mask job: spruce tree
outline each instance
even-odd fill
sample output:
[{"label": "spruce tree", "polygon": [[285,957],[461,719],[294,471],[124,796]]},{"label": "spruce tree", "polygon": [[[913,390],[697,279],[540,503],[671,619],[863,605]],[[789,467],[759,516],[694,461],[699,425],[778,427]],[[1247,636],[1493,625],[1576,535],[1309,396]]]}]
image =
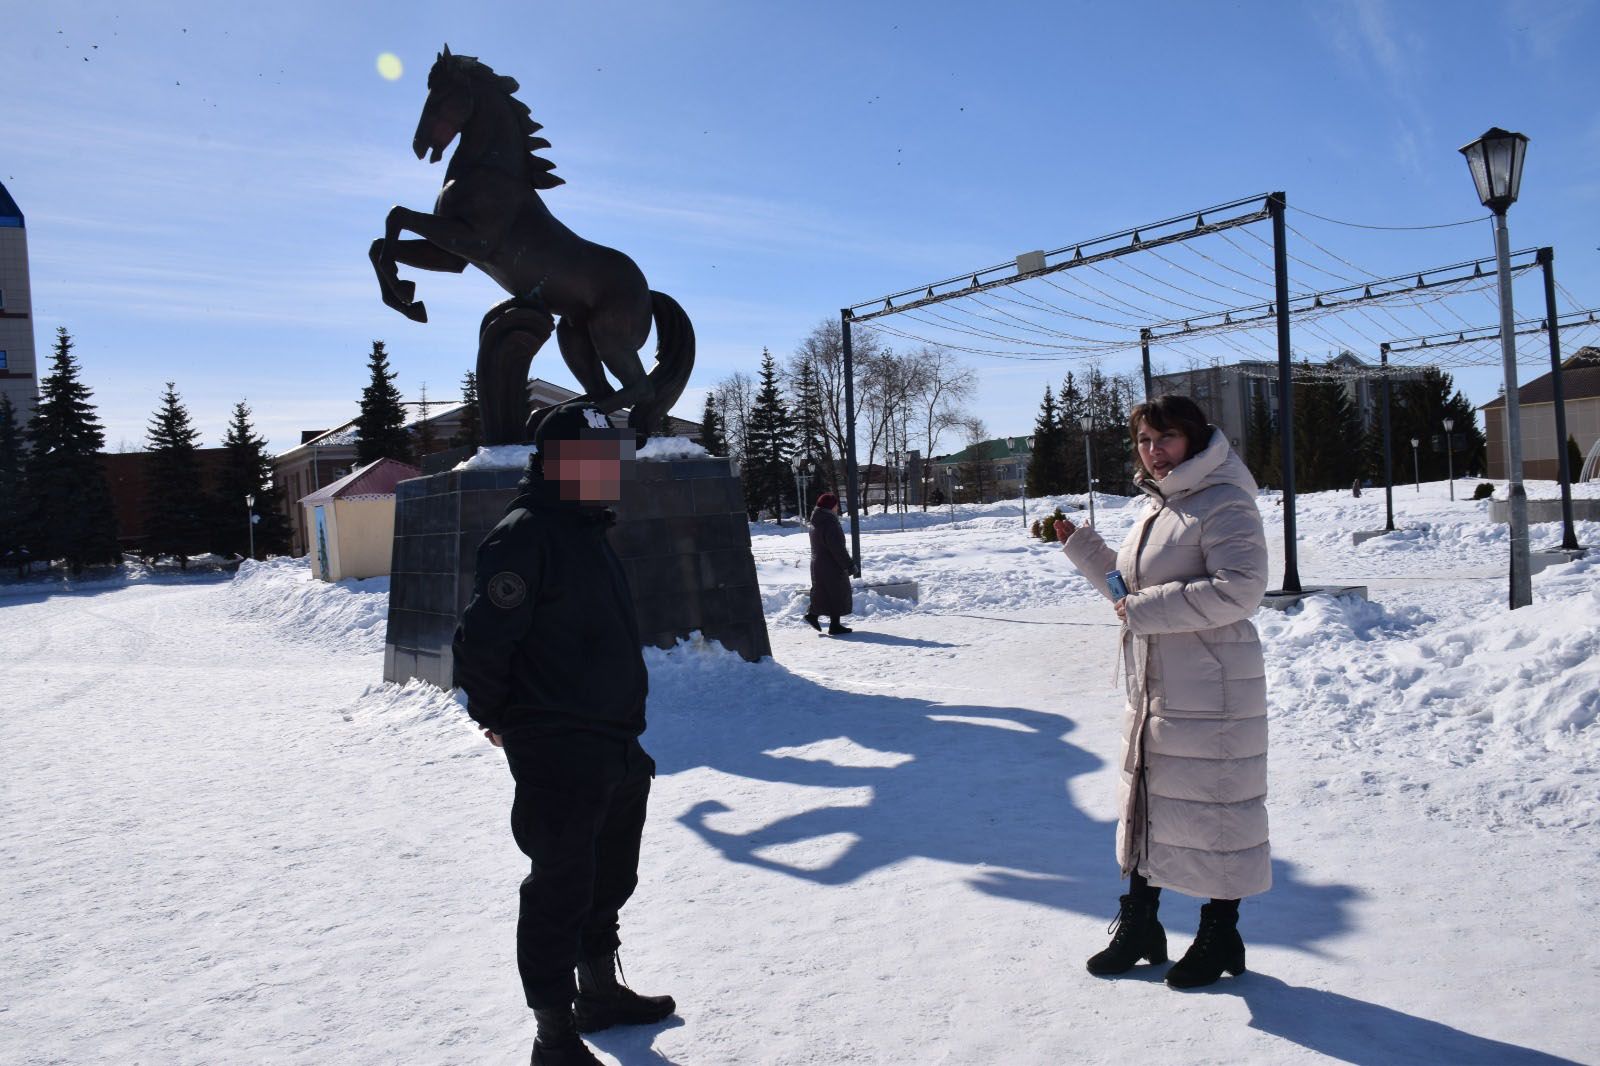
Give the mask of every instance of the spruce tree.
[{"label": "spruce tree", "polygon": [[147,557],[175,556],[185,569],[189,557],[206,552],[218,509],[202,485],[196,443],[199,436],[171,381],[167,382],[161,405],[149,423],[147,439],[150,455],[144,489],[143,525],[145,534],[142,549]]},{"label": "spruce tree", "polygon": [[369,358],[370,383],[363,389],[356,425],[358,435],[357,462],[361,467],[383,458],[390,458],[408,463],[412,462],[411,438],[405,427],[405,414],[400,393],[393,383],[398,374],[390,369],[383,340],[374,340]]},{"label": "spruce tree", "polygon": [[[792,388],[794,432],[793,447],[795,454],[812,460],[814,467],[813,479],[824,475],[824,467],[831,468],[832,464],[829,459],[822,392],[814,364],[810,359],[803,358],[798,360],[792,371]],[[802,513],[807,509],[803,500],[801,506]]]},{"label": "spruce tree", "polygon": [[91,402],[92,392],[79,378],[79,368],[72,351],[74,344],[65,327],[58,327],[51,369],[40,382],[40,396],[24,434],[29,448],[23,472],[26,544],[33,560],[63,560],[75,576],[87,565],[120,562],[115,515],[110,492],[98,454],[104,445],[104,435]]},{"label": "spruce tree", "polygon": [[21,483],[23,451],[21,434],[16,421],[16,411],[8,395],[0,393],[0,566],[15,566],[20,573],[24,568],[23,487]]},{"label": "spruce tree", "polygon": [[420,398],[418,404],[419,417],[414,429],[414,455],[418,462],[440,449],[435,430],[430,421],[433,402],[428,398],[426,381],[420,386]]},{"label": "spruce tree", "polygon": [[1568,475],[1569,480],[1574,482],[1580,477],[1585,459],[1582,452],[1573,435],[1569,434],[1566,442]]},{"label": "spruce tree", "polygon": [[781,517],[784,499],[793,493],[788,489],[792,473],[788,465],[793,433],[791,418],[780,392],[775,360],[764,348],[758,389],[751,409],[746,453],[743,459],[743,476],[747,510],[754,519],[764,509],[771,509],[775,517]]},{"label": "spruce tree", "polygon": [[462,380],[462,411],[458,430],[451,438],[449,443],[451,447],[470,447],[475,450],[483,445],[481,414],[479,406],[477,377],[474,371],[467,371]]},{"label": "spruce tree", "polygon": [[1455,388],[1451,374],[1429,366],[1418,378],[1406,382],[1395,390],[1396,406],[1393,422],[1393,439],[1399,441],[1415,437],[1421,441],[1418,458],[1421,478],[1426,481],[1444,480],[1450,467],[1445,451],[1447,446],[1443,424],[1445,418],[1454,419],[1453,433],[1463,438],[1464,447],[1456,451],[1453,468],[1458,475],[1486,469],[1486,440],[1477,425],[1476,411],[1468,400]]},{"label": "spruce tree", "polygon": [[243,556],[249,552],[251,541],[251,530],[246,511],[246,498],[253,496],[255,558],[287,553],[289,534],[287,518],[280,505],[279,490],[272,484],[272,467],[265,440],[258,435],[251,421],[251,411],[243,400],[236,404],[222,444],[226,454],[218,478],[218,507],[213,536],[213,550],[221,554]]},{"label": "spruce tree", "polygon": [[1106,376],[1097,368],[1090,368],[1086,406],[1093,421],[1091,448],[1093,455],[1093,473],[1097,490],[1126,495],[1133,491],[1130,466],[1132,449],[1126,425],[1128,416],[1123,396],[1129,386],[1122,379]]},{"label": "spruce tree", "polygon": [[1085,465],[1085,439],[1080,420],[1088,413],[1087,401],[1074,374],[1069,371],[1065,377],[1055,399],[1060,429],[1059,440],[1064,487],[1063,491],[1073,493],[1085,492],[1088,486]]},{"label": "spruce tree", "polygon": [[1294,387],[1295,416],[1294,421],[1295,478],[1297,491],[1307,492],[1348,488],[1362,471],[1363,433],[1358,416],[1342,381],[1314,376],[1315,372],[1308,362],[1302,362]]},{"label": "spruce tree", "polygon": [[727,446],[716,404],[714,392],[708,391],[701,420],[701,443],[712,456],[724,456],[727,452]]},{"label": "spruce tree", "polygon": [[[1245,457],[1246,464],[1259,486],[1281,485],[1282,481],[1278,466],[1280,447],[1278,430],[1274,424],[1266,395],[1262,393],[1252,399],[1246,436]],[[1270,383],[1267,388],[1276,388],[1275,383]]]},{"label": "spruce tree", "polygon": [[1068,435],[1063,427],[1052,390],[1047,383],[1034,428],[1032,449],[1024,481],[1026,494],[1031,497],[1055,495],[1072,491],[1066,477],[1064,440]]}]

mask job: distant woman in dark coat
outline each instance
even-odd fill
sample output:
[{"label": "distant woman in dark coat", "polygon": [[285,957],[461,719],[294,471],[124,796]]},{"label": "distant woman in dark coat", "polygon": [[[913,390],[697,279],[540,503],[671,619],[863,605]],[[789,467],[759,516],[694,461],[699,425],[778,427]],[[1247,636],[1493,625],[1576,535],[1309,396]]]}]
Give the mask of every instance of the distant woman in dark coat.
[{"label": "distant woman in dark coat", "polygon": [[804,617],[807,623],[820,632],[819,616],[828,616],[830,621],[828,632],[833,636],[853,632],[841,622],[843,616],[853,612],[851,581],[853,565],[839,518],[838,496],[830,492],[820,495],[811,518],[810,538],[812,582],[810,608]]}]

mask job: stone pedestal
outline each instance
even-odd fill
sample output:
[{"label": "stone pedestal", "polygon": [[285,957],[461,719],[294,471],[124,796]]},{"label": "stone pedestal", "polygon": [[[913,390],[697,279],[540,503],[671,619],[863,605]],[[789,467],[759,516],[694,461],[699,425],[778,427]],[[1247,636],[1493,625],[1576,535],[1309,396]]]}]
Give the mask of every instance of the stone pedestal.
[{"label": "stone pedestal", "polygon": [[[627,571],[643,642],[666,648],[696,629],[751,661],[771,654],[753,562],[740,482],[728,459],[702,458],[634,463],[635,479],[625,483],[611,542]],[[451,641],[456,623],[473,592],[477,547],[515,496],[520,469],[448,471],[402,482],[398,486],[384,678],[397,683],[415,677],[449,689],[453,671]]]},{"label": "stone pedestal", "polygon": [[1368,599],[1368,586],[1351,585],[1345,586],[1311,586],[1307,585],[1297,592],[1280,589],[1270,590],[1265,593],[1261,604],[1262,608],[1285,611],[1309,597],[1316,595],[1337,597],[1342,596],[1351,596],[1364,600]]},{"label": "stone pedestal", "polygon": [[[1532,524],[1561,522],[1563,518],[1561,499],[1531,499],[1527,501],[1528,507],[1528,522]],[[1574,521],[1600,521],[1600,499],[1584,498],[1571,500]],[[1497,498],[1489,500],[1489,521],[1507,525],[1510,520],[1509,501]]]}]

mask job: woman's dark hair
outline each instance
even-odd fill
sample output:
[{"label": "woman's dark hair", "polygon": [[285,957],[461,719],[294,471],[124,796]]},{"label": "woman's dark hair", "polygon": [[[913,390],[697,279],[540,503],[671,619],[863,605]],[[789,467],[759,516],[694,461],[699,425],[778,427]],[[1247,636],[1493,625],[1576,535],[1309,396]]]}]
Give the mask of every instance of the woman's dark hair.
[{"label": "woman's dark hair", "polygon": [[1177,431],[1182,433],[1186,440],[1188,457],[1192,457],[1208,446],[1213,432],[1207,417],[1197,403],[1185,396],[1169,394],[1134,406],[1129,417],[1129,429],[1136,459],[1142,469],[1142,460],[1138,460],[1138,436],[1140,424],[1144,423],[1157,432]]}]

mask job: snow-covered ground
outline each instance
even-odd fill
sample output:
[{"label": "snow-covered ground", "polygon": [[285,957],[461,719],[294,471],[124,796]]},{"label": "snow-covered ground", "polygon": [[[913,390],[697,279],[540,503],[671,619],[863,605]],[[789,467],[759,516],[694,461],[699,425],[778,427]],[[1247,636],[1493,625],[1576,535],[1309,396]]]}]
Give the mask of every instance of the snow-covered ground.
[{"label": "snow-covered ground", "polygon": [[[659,763],[639,892],[624,914],[624,964],[634,985],[677,996],[680,1016],[657,1028],[595,1035],[603,1060],[626,1064],[1422,1063],[1600,1062],[1600,822],[1600,560],[1588,559],[1537,574],[1533,607],[1505,611],[1507,536],[1462,484],[1453,504],[1441,484],[1395,491],[1400,532],[1353,547],[1349,532],[1383,527],[1383,492],[1301,497],[1299,571],[1306,584],[1366,584],[1371,600],[1313,599],[1296,611],[1259,613],[1271,671],[1274,890],[1243,904],[1250,973],[1195,994],[1167,990],[1156,968],[1113,982],[1088,977],[1082,959],[1104,945],[1119,886],[1111,850],[1120,695],[1114,683],[1115,618],[1054,549],[1025,536],[1018,503],[869,518],[861,537],[868,580],[916,579],[920,603],[862,593],[855,637],[819,640],[803,623],[807,541],[797,526],[753,528],[775,659],[748,665],[713,644],[652,653],[649,747]],[[533,1028],[516,983],[512,936],[522,860],[505,826],[511,788],[503,762],[442,692],[380,684],[386,582],[313,583],[302,564],[273,562],[225,578],[0,585],[4,707],[0,715],[0,1063],[427,1063],[524,1062]],[[1187,945],[1199,903],[1168,893],[1161,912],[1176,951]],[[1129,501],[1097,498],[1098,526],[1115,541],[1132,521]],[[1535,546],[1559,542],[1559,527],[1536,526]],[[1579,524],[1580,541],[1600,545],[1600,524]],[[1262,498],[1272,536],[1279,506]]]}]

